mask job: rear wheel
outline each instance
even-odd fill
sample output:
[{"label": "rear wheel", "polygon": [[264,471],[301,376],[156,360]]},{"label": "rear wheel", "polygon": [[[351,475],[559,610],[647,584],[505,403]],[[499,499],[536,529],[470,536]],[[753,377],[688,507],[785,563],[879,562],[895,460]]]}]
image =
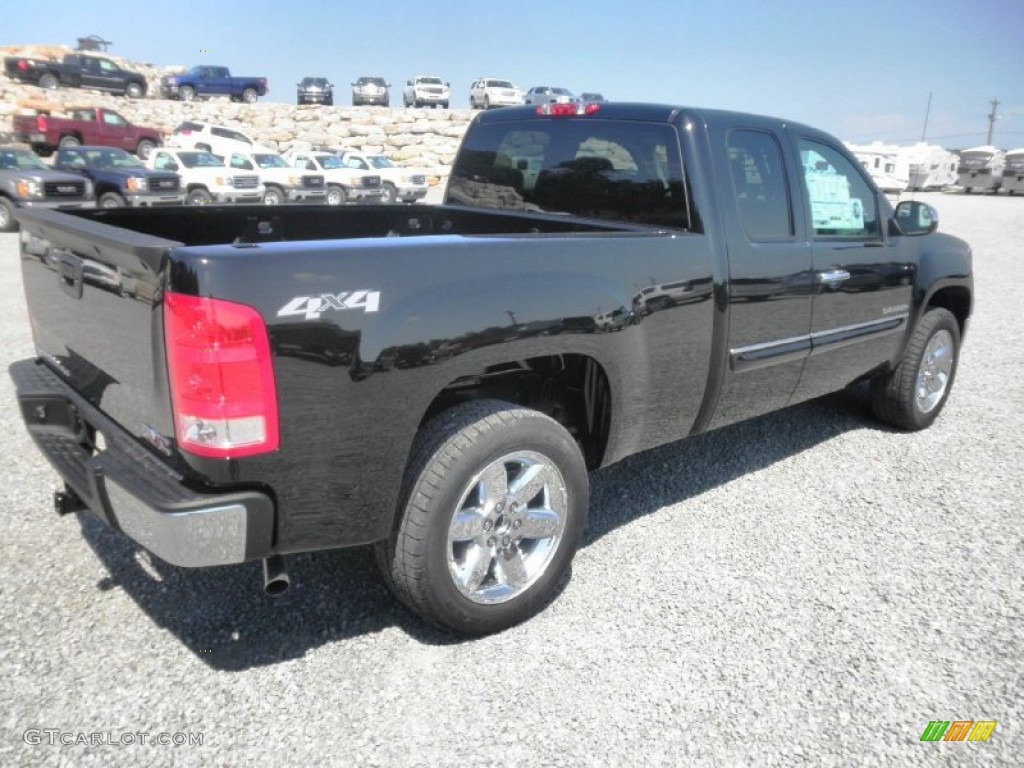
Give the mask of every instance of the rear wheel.
[{"label": "rear wheel", "polygon": [[871,390],[873,411],[878,418],[900,428],[913,431],[929,427],[938,416],[945,404],[954,380],[958,363],[960,343],[960,328],[955,316],[944,308],[934,308],[926,312],[917,324],[901,360],[892,372],[873,381]]},{"label": "rear wheel", "polygon": [[45,89],[57,89],[59,86],[59,80],[57,76],[51,73],[44,73],[39,80],[39,86]]},{"label": "rear wheel", "polygon": [[14,205],[10,200],[0,197],[0,232],[12,232],[17,231],[18,227],[17,221],[14,215]]},{"label": "rear wheel", "polygon": [[118,208],[126,206],[126,199],[119,194],[114,192],[107,192],[100,196],[97,205],[101,208]]},{"label": "rear wheel", "polygon": [[80,146],[81,142],[76,135],[65,135],[60,138],[59,143],[59,148],[72,148]]},{"label": "rear wheel", "polygon": [[255,103],[258,98],[258,94],[256,89],[250,87],[243,90],[241,97],[243,102],[249,104]]},{"label": "rear wheel", "polygon": [[458,633],[479,635],[503,630],[532,616],[546,605],[569,569],[585,525],[589,488],[584,460],[574,439],[562,426],[544,414],[505,402],[485,400],[458,405],[434,418],[417,437],[403,483],[398,522],[392,537],[376,547],[377,560],[386,581],[400,600],[430,623]]}]

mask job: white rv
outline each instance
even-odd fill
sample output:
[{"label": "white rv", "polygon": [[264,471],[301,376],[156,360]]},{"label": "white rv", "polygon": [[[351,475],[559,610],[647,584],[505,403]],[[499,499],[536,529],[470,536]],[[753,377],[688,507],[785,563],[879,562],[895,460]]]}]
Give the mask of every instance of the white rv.
[{"label": "white rv", "polygon": [[887,145],[877,141],[867,145],[846,144],[848,148],[866,169],[879,189],[888,193],[900,193],[909,186],[909,165],[900,153],[900,148],[895,145]]},{"label": "white rv", "polygon": [[1019,148],[1008,151],[1005,156],[1005,163],[1002,180],[1002,187],[1011,195],[1018,193],[1024,193],[1024,148]]},{"label": "white rv", "polygon": [[960,162],[958,176],[958,185],[964,188],[965,193],[969,193],[976,189],[984,192],[989,190],[996,191],[1001,187],[1005,158],[1005,153],[993,146],[987,145],[964,150],[960,153]]},{"label": "white rv", "polygon": [[908,164],[909,178],[908,189],[912,191],[940,189],[957,184],[957,170],[959,162],[957,154],[940,146],[919,142],[912,146],[901,148],[901,154]]}]

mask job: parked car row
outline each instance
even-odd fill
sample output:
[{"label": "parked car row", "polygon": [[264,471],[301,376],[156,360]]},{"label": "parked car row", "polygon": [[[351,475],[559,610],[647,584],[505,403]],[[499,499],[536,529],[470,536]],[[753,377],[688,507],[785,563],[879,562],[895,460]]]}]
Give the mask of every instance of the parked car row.
[{"label": "parked car row", "polygon": [[[482,77],[473,81],[469,90],[469,104],[472,109],[486,109],[527,104],[570,103],[604,101],[603,95],[595,92],[585,92],[577,96],[565,88],[549,86],[536,86],[525,92],[506,78]],[[403,107],[422,107],[449,108],[451,99],[449,83],[436,76],[417,75],[407,81],[402,93]],[[390,83],[380,76],[363,76],[352,82],[352,105],[390,106]],[[309,76],[297,84],[296,104],[334,105],[333,85],[327,77]]]}]

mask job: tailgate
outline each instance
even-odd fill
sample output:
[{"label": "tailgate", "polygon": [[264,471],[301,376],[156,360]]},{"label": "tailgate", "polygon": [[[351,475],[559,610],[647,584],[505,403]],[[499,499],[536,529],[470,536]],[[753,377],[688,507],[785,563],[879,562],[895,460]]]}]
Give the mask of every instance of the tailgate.
[{"label": "tailgate", "polygon": [[161,311],[156,303],[163,267],[169,249],[177,243],[92,221],[66,212],[18,210],[21,227],[21,261],[25,292],[36,352],[77,391],[132,434],[159,445],[159,436],[173,436],[170,400],[167,391]]}]

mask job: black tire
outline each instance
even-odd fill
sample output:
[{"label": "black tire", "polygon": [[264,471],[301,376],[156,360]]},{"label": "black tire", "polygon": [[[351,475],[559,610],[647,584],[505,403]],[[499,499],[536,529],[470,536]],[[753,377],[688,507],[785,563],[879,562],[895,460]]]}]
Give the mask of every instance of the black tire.
[{"label": "black tire", "polygon": [[18,223],[14,213],[15,207],[13,203],[6,198],[0,197],[0,232],[14,232],[18,230]]},{"label": "black tire", "polygon": [[145,97],[146,90],[144,86],[140,83],[134,81],[126,84],[125,89],[125,96],[132,99],[139,99]]},{"label": "black tire", "polygon": [[148,159],[149,156],[156,147],[156,143],[148,139],[143,139],[139,141],[136,150],[136,154],[140,159],[144,160]]},{"label": "black tire", "polygon": [[393,183],[385,182],[382,187],[382,194],[380,202],[386,204],[392,204],[397,202],[397,190]]},{"label": "black tire", "polygon": [[[431,624],[462,634],[481,635],[504,630],[533,616],[550,601],[568,571],[586,523],[589,485],[585,463],[575,440],[562,426],[544,414],[501,401],[483,400],[458,405],[432,419],[417,436],[403,482],[396,527],[391,538],[376,546],[377,562],[388,586],[403,603]],[[517,497],[514,484],[535,471],[529,489]],[[485,499],[485,471],[497,479],[492,495]],[[469,569],[466,578],[472,586],[460,582],[460,568]],[[455,533],[455,520],[462,521],[462,539]],[[530,530],[549,535],[532,538],[522,532]]]},{"label": "black tire", "polygon": [[960,340],[960,327],[954,315],[944,308],[934,308],[925,312],[914,329],[909,342],[900,361],[892,371],[873,380],[871,388],[872,409],[879,419],[899,428],[911,431],[923,429],[931,425],[942,411],[954,382],[959,360]]},{"label": "black tire", "polygon": [[179,94],[182,101],[187,102],[191,102],[195,100],[197,95],[195,89],[191,86],[186,85],[181,87]]},{"label": "black tire", "polygon": [[[489,96],[485,96],[483,108],[486,112],[486,110],[490,110],[491,107],[489,99]],[[447,108],[447,103],[446,106]]]},{"label": "black tire", "polygon": [[283,190],[279,187],[274,185],[266,186],[263,199],[263,203],[267,205],[282,205],[286,203],[287,197]]},{"label": "black tire", "polygon": [[106,192],[100,196],[97,202],[97,206],[101,208],[116,208],[125,207],[127,203],[124,197],[115,192]]},{"label": "black tire", "polygon": [[44,89],[53,90],[57,89],[59,86],[59,79],[54,73],[44,73],[39,79],[39,86]]},{"label": "black tire", "polygon": [[77,136],[71,135],[65,135],[60,138],[59,143],[59,148],[73,148],[81,145],[81,141]]},{"label": "black tire", "polygon": [[241,95],[241,98],[244,103],[251,104],[255,103],[258,99],[258,91],[254,88],[250,87],[244,89]]},{"label": "black tire", "polygon": [[328,205],[342,205],[346,203],[347,199],[347,195],[343,187],[335,185],[328,186],[325,198],[325,203]]},{"label": "black tire", "polygon": [[207,205],[212,204],[213,200],[208,190],[201,187],[189,191],[187,199],[187,205]]}]

